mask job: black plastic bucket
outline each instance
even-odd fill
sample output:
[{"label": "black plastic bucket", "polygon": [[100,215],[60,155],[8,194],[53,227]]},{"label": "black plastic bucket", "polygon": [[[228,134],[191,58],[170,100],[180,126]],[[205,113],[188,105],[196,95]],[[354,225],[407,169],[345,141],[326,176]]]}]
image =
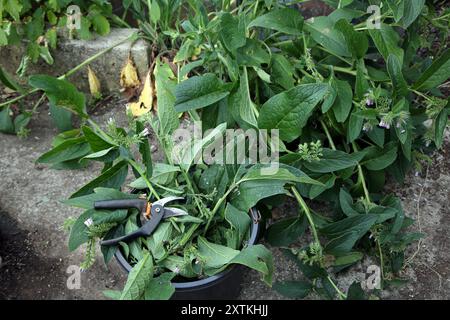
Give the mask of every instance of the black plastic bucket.
[{"label": "black plastic bucket", "polygon": [[[241,265],[232,265],[225,270],[215,275],[199,280],[184,282],[174,282],[171,284],[175,287],[175,292],[171,298],[177,300],[207,300],[236,299],[241,291],[241,283],[245,267]],[[248,245],[256,244],[264,229],[264,225],[261,221],[261,215],[257,209],[253,208],[250,211],[252,217],[252,221]],[[115,257],[120,266],[128,273],[132,268],[119,249],[115,252]]]}]

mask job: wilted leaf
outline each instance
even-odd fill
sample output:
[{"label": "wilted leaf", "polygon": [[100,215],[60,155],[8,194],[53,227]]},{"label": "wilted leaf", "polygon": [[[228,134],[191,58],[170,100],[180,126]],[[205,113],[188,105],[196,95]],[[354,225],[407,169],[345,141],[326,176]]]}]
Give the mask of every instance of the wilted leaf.
[{"label": "wilted leaf", "polygon": [[148,72],[144,84],[144,86],[137,102],[133,102],[129,103],[127,107],[130,109],[133,116],[138,117],[148,112],[152,109],[153,103],[153,84],[151,78],[150,72]]},{"label": "wilted leaf", "polygon": [[124,66],[121,71],[120,78],[120,85],[125,89],[132,88],[136,88],[140,86],[140,83],[136,68],[132,59],[131,56],[128,56],[127,60]]},{"label": "wilted leaf", "polygon": [[153,277],[153,269],[154,271],[152,255],[148,252],[145,252],[142,258],[132,269],[129,273],[127,281],[120,297],[120,300],[137,300],[142,299],[146,289],[151,281]]},{"label": "wilted leaf", "polygon": [[96,99],[99,99],[101,96],[101,86],[99,81],[94,71],[88,65],[88,79],[90,91],[91,95]]}]

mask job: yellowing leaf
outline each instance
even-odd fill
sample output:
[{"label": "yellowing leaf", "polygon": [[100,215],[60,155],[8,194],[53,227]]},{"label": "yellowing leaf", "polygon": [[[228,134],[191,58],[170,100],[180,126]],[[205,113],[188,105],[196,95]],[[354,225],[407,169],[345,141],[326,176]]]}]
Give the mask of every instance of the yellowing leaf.
[{"label": "yellowing leaf", "polygon": [[153,91],[151,79],[150,72],[149,72],[146,77],[145,83],[141,93],[138,101],[137,102],[133,102],[128,104],[128,108],[130,109],[133,116],[138,117],[148,112],[152,109],[153,101]]},{"label": "yellowing leaf", "polygon": [[101,88],[100,83],[96,75],[92,69],[88,66],[88,80],[89,84],[90,92],[93,97],[97,99],[101,97]]},{"label": "yellowing leaf", "polygon": [[120,80],[120,84],[124,89],[137,87],[141,84],[140,83],[136,68],[133,61],[130,56],[129,56],[126,63],[122,69],[121,71]]}]

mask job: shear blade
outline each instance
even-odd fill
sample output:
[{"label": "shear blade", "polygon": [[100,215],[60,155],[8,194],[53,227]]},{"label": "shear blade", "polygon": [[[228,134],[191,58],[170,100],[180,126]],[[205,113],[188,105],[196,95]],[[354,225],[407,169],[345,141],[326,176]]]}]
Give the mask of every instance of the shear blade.
[{"label": "shear blade", "polygon": [[184,198],[182,197],[172,196],[168,196],[170,197],[166,197],[154,202],[153,204],[157,204],[160,205],[164,207],[167,203],[178,200],[184,200]]},{"label": "shear blade", "polygon": [[183,210],[178,208],[168,207],[166,208],[164,208],[164,214],[163,218],[165,219],[168,218],[178,216],[188,215],[188,213]]}]

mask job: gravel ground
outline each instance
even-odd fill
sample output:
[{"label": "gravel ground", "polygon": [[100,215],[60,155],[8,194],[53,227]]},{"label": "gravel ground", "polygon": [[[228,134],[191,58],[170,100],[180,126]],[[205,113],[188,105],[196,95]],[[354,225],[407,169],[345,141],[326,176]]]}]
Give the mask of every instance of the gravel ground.
[{"label": "gravel ground", "polygon": [[[66,285],[69,275],[66,270],[72,265],[78,265],[84,256],[81,251],[70,253],[67,248],[67,235],[62,227],[65,218],[78,216],[81,211],[61,204],[60,200],[66,199],[72,192],[94,177],[100,170],[100,166],[90,165],[87,169],[71,171],[58,171],[34,163],[35,159],[49,148],[56,131],[51,124],[46,111],[42,111],[31,123],[31,133],[28,138],[20,140],[17,136],[0,134],[0,209],[0,299],[104,299],[101,291],[105,289],[119,289],[123,287],[125,276],[115,262],[105,266],[99,253],[94,267],[81,275],[81,289],[68,289]],[[403,273],[411,281],[400,289],[384,291],[383,299],[448,299],[450,295],[450,214],[448,205],[450,176],[449,167],[450,137],[448,133],[444,149],[433,156],[434,162],[423,175],[409,175],[404,186],[388,185],[388,191],[395,193],[401,197],[406,214],[419,220],[413,228],[428,235],[419,245],[411,247],[408,256],[414,257]],[[264,284],[256,272],[248,271],[244,279],[240,299],[281,299],[283,298]],[[277,248],[271,248],[274,255],[275,267],[274,280],[298,279],[302,276],[293,263],[285,258]],[[93,116],[99,124],[114,116],[119,124],[125,120],[121,115],[122,102],[112,98],[109,104],[100,107]],[[368,265],[378,263],[367,259],[339,276],[338,284],[344,291],[356,279],[363,278]],[[296,206],[289,201],[273,213],[278,217],[296,215]],[[155,159],[161,157],[156,149]]]}]

